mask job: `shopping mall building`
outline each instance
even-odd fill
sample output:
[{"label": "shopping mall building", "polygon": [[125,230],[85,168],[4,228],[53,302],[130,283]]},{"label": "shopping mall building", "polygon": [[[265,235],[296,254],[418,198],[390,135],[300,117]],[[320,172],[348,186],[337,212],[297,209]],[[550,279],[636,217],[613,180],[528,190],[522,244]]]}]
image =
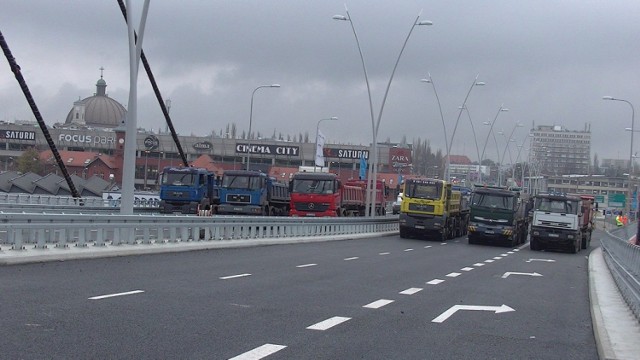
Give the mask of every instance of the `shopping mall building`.
[{"label": "shopping mall building", "polygon": [[[124,120],[127,114],[124,106],[108,96],[106,90],[106,82],[101,77],[96,84],[96,95],[74,102],[65,122],[56,124],[48,128],[51,138],[59,152],[69,173],[85,178],[97,176],[117,184],[121,184],[124,143]],[[204,167],[221,175],[227,169],[245,169],[249,160],[250,170],[259,170],[286,181],[301,166],[314,166],[316,144],[279,141],[272,139],[247,140],[211,135],[207,136],[178,136],[180,145],[190,166]],[[177,147],[170,133],[156,133],[139,129],[136,138],[136,155],[135,184],[138,189],[157,189],[158,174],[165,166],[182,166],[183,162]],[[17,160],[26,149],[34,148],[38,150],[44,173],[60,173],[44,134],[36,122],[17,121],[13,122],[0,122],[0,170],[17,170]],[[344,179],[357,178],[360,172],[361,158],[369,159],[369,146],[326,144],[324,148],[325,166]],[[409,173],[411,161],[411,149],[399,147],[395,144],[378,144],[379,175],[391,188],[397,185],[399,175]]]}]

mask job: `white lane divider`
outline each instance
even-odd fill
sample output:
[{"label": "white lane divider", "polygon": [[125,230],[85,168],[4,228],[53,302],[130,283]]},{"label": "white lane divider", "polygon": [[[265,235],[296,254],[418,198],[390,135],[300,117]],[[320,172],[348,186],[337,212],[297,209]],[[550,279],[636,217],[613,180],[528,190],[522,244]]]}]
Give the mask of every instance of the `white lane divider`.
[{"label": "white lane divider", "polygon": [[251,274],[247,273],[242,274],[232,275],[220,277],[219,279],[224,280],[226,280],[231,279],[244,277],[251,276]]},{"label": "white lane divider", "polygon": [[304,268],[309,267],[316,266],[318,265],[314,263],[310,263],[308,264],[304,264],[295,266],[298,268]]},{"label": "white lane divider", "polygon": [[308,327],[305,329],[323,331],[340,324],[347,321],[351,319],[350,317],[344,317],[336,316],[334,317],[333,317],[315,324]]},{"label": "white lane divider", "polygon": [[400,294],[407,295],[412,295],[417,293],[424,289],[420,288],[411,288],[404,290],[398,293]]},{"label": "white lane divider", "polygon": [[405,249],[404,252],[407,252],[412,251],[415,249],[409,248],[407,249]]},{"label": "white lane divider", "polygon": [[460,270],[462,271],[467,271],[465,272],[471,271],[475,268],[469,267],[465,267]]},{"label": "white lane divider", "polygon": [[121,296],[131,295],[135,294],[144,293],[144,291],[142,290],[134,290],[136,291],[131,291],[127,292],[110,294],[97,296],[91,297],[87,299],[91,300],[97,300]]},{"label": "white lane divider", "polygon": [[493,258],[495,260],[499,260],[503,258],[498,256]]},{"label": "white lane divider", "polygon": [[426,249],[433,247],[430,245],[428,245],[423,247]]},{"label": "white lane divider", "polygon": [[439,244],[441,245],[447,245],[447,243],[446,242],[442,242],[442,243]]},{"label": "white lane divider", "polygon": [[486,263],[490,263],[495,262],[495,260],[490,259],[483,261]]},{"label": "white lane divider", "polygon": [[509,255],[510,254],[502,254],[499,256],[505,257]]},{"label": "white lane divider", "polygon": [[453,272],[451,273],[446,275],[447,277],[451,277],[453,278],[457,277],[461,275],[461,273]]},{"label": "white lane divider", "polygon": [[359,259],[359,257],[348,257],[350,258],[345,258],[344,261],[348,261],[355,260]]},{"label": "white lane divider", "polygon": [[433,279],[435,280],[432,280],[426,283],[426,284],[435,285],[439,284],[445,281],[446,280],[437,279]]},{"label": "white lane divider", "polygon": [[383,252],[379,253],[379,255],[388,255],[391,253],[389,252]]},{"label": "white lane divider", "polygon": [[369,304],[362,306],[365,308],[377,309],[394,302],[394,300],[382,299],[380,299]]},{"label": "white lane divider", "polygon": [[265,344],[261,346],[249,351],[229,359],[230,360],[256,360],[261,359],[279,351],[287,347],[283,345],[269,344]]},{"label": "white lane divider", "polygon": [[483,263],[477,263],[473,264],[473,266],[480,267],[486,265]]}]

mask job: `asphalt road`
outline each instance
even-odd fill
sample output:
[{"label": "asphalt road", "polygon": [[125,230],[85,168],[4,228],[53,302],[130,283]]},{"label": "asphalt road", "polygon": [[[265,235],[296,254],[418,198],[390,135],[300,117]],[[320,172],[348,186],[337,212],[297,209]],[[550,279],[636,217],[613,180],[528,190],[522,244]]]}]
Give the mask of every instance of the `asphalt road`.
[{"label": "asphalt road", "polygon": [[557,252],[532,252],[526,247],[519,249],[470,245],[462,238],[443,243],[394,237],[372,239],[272,246],[0,267],[0,358],[21,359],[69,359],[73,358],[144,359],[261,359],[362,359],[598,359],[589,310],[587,251],[583,250],[577,255]]}]

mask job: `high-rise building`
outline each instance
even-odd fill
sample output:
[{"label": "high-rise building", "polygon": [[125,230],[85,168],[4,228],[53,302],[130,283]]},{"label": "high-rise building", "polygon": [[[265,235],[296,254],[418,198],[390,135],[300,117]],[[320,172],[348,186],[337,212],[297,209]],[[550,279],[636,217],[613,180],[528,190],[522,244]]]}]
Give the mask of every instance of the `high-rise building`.
[{"label": "high-rise building", "polygon": [[541,175],[568,175],[572,174],[587,175],[590,173],[591,135],[590,128],[587,124],[584,130],[580,131],[571,131],[559,125],[541,125],[532,130],[533,136],[531,146],[531,151],[532,161],[537,167]]}]

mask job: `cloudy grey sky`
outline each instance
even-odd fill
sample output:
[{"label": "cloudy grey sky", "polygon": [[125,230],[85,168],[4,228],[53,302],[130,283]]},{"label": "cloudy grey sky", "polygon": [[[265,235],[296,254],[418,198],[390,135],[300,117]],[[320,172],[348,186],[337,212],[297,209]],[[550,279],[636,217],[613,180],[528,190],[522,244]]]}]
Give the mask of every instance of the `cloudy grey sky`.
[{"label": "cloudy grey sky", "polygon": [[[628,158],[630,142],[631,110],[626,103],[601,100],[604,94],[627,100],[640,107],[639,85],[640,75],[640,0],[482,0],[397,1],[353,0],[346,3],[359,36],[367,67],[376,117],[397,55],[413,22],[422,9],[420,20],[432,20],[433,26],[416,26],[397,69],[382,117],[378,140],[428,139],[433,147],[444,149],[443,128],[432,86],[419,80],[431,72],[441,102],[449,137],[453,130],[459,108],[476,75],[487,85],[474,88],[467,102],[481,151],[489,129],[481,123],[493,119],[502,104],[510,110],[499,115],[495,128],[509,135],[518,121],[526,126],[515,130],[515,142],[523,144],[532,125],[561,125],[571,130],[592,129],[592,154],[605,158]],[[345,14],[345,0],[182,0],[152,0],[143,42],[143,46],[164,97],[172,99],[171,116],[180,134],[205,134],[225,128],[227,123],[235,123],[240,131],[248,130],[251,93],[258,85],[280,83],[281,89],[259,89],[254,98],[253,129],[269,136],[275,131],[292,134],[308,132],[313,138],[318,119],[336,116],[339,122],[323,122],[321,126],[330,143],[369,144],[372,138],[371,121],[363,72],[353,33],[347,22],[332,20],[332,15]],[[0,14],[0,28],[21,68],[47,124],[63,122],[74,101],[92,95],[102,66],[109,96],[127,105],[129,84],[127,30],[116,1],[94,1],[4,0]],[[0,66],[0,120],[34,119],[3,56]],[[164,129],[164,120],[142,67],[139,80],[138,127]],[[474,161],[477,157],[469,120],[464,113],[452,145],[452,154],[466,154]],[[496,159],[496,145],[491,140],[485,157]],[[503,152],[507,137],[499,136],[498,154]],[[135,0],[132,11],[139,14],[143,0]],[[640,135],[636,138],[634,151],[640,151]]]}]

